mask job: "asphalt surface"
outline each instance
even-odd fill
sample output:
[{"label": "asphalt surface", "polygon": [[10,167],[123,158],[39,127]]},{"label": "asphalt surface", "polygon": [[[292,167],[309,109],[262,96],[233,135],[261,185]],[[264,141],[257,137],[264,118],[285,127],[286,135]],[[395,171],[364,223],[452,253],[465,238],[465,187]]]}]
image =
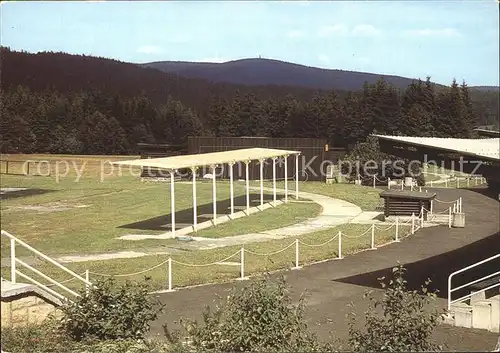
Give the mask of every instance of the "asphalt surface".
[{"label": "asphalt surface", "polygon": [[[436,304],[442,308],[446,308],[447,277],[452,272],[495,254],[500,250],[500,204],[494,195],[490,197],[484,188],[468,189],[435,189],[440,200],[456,200],[460,195],[463,199],[463,209],[466,214],[466,228],[448,228],[444,226],[425,228],[399,243],[393,243],[373,251],[366,251],[338,260],[334,260],[308,266],[296,271],[287,271],[281,272],[291,287],[291,294],[296,300],[305,290],[307,299],[306,318],[311,329],[316,332],[324,339],[336,339],[344,343],[348,336],[348,329],[346,315],[353,310],[361,320],[368,305],[367,300],[362,297],[369,290],[374,290],[375,296],[382,293],[377,278],[384,276],[390,277],[391,269],[399,263],[403,263],[408,270],[407,280],[410,288],[419,288],[428,277],[432,280],[430,288],[439,290],[439,298]],[[152,335],[162,334],[162,325],[167,324],[170,329],[180,328],[178,321],[181,317],[188,318],[200,318],[203,307],[216,303],[218,296],[226,296],[233,287],[245,285],[245,281],[222,284],[201,286],[158,295],[159,299],[166,304],[166,311],[152,326]],[[485,331],[454,327],[442,324],[435,330],[434,338],[437,343],[445,345],[447,350],[462,351],[491,351],[497,342],[498,334]],[[467,280],[467,277],[457,278],[455,285]],[[493,263],[490,268],[500,268],[500,263]],[[354,310],[347,306],[352,302],[355,306]]]}]

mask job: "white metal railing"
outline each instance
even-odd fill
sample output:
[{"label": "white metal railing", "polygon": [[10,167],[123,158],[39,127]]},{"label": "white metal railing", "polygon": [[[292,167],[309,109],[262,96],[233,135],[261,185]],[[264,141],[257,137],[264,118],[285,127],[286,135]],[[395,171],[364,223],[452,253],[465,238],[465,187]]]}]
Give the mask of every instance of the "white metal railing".
[{"label": "white metal railing", "polygon": [[[37,250],[8,232],[1,230],[1,236],[10,239],[10,266],[11,276],[10,281],[13,283],[17,283],[17,275],[29,281],[59,299],[63,300],[69,300],[66,296],[50,288],[51,286],[55,286],[75,297],[79,296],[78,293],[70,289],[61,282],[50,277],[16,257],[16,246],[20,246],[27,250],[63,271],[71,275],[71,280],[76,279],[83,283],[87,288],[93,284],[86,278],[84,278],[80,275],[70,270],[53,259]],[[52,284],[47,285],[43,284],[33,278],[27,274],[20,271],[21,267],[31,271]],[[69,282],[67,280],[63,282]]]},{"label": "white metal railing", "polygon": [[449,275],[448,280],[448,311],[451,307],[451,304],[469,299],[474,295],[478,293],[484,292],[495,287],[500,286],[500,280],[492,285],[486,287],[475,292],[472,292],[466,295],[456,299],[452,300],[451,298],[451,294],[456,291],[477,283],[488,279],[497,275],[500,275],[500,271],[495,272],[478,279],[474,280],[462,285],[453,288],[451,283],[452,277],[460,273],[462,273],[483,264],[498,258],[500,258],[500,253],[493,256],[461,269],[454,272]]}]

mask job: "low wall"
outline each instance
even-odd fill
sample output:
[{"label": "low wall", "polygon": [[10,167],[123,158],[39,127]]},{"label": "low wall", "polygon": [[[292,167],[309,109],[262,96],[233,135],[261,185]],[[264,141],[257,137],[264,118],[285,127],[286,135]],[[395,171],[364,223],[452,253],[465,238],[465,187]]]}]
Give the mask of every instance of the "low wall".
[{"label": "low wall", "polygon": [[40,323],[44,320],[51,314],[58,315],[58,310],[55,305],[51,303],[34,293],[24,293],[17,296],[13,296],[6,298],[2,297],[1,302],[1,323],[2,327],[12,327]]}]

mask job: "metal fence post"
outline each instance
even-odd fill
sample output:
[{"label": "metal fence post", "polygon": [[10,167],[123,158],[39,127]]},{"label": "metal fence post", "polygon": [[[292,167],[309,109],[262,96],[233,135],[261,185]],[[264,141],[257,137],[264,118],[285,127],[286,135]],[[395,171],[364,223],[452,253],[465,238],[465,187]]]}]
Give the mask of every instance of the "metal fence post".
[{"label": "metal fence post", "polygon": [[452,220],[452,208],[450,205],[449,210],[449,219],[448,224],[449,228],[451,228]]},{"label": "metal fence post", "polygon": [[373,188],[376,188],[376,177],[377,176],[373,175]]},{"label": "metal fence post", "polygon": [[372,224],[371,231],[371,249],[376,249],[375,244],[375,224]]},{"label": "metal fence post", "polygon": [[422,205],[421,210],[421,215],[420,222],[421,220],[420,228],[423,228],[424,224],[424,208]]},{"label": "metal fence post", "polygon": [[172,292],[174,291],[172,287],[172,260],[169,256],[168,261],[168,292]]},{"label": "metal fence post", "polygon": [[300,266],[299,265],[299,242],[298,237],[295,241],[295,267],[291,268],[294,269],[299,269],[302,267]]},{"label": "metal fence post", "polygon": [[243,280],[248,279],[245,277],[244,266],[244,248],[242,247],[240,251],[240,276],[239,280]]},{"label": "metal fence post", "polygon": [[430,212],[432,215],[433,211],[433,200],[431,200],[430,203]]},{"label": "metal fence post", "polygon": [[16,253],[15,248],[16,246],[15,239],[10,238],[10,243],[11,271],[11,281],[12,283],[16,283]]},{"label": "metal fence post", "polygon": [[390,188],[390,183],[391,179],[389,178],[388,179],[388,183],[387,181],[388,184],[387,186],[389,190]]},{"label": "metal fence post", "polygon": [[342,247],[341,238],[342,234],[340,230],[339,232],[338,235],[338,259],[342,259]]},{"label": "metal fence post", "polygon": [[86,269],[85,272],[85,279],[87,282],[85,285],[86,290],[86,294],[90,293],[89,292],[89,286],[88,282],[90,282],[90,274],[88,269]]},{"label": "metal fence post", "polygon": [[416,214],[412,213],[411,220],[411,234],[414,234],[415,232],[415,215]]}]

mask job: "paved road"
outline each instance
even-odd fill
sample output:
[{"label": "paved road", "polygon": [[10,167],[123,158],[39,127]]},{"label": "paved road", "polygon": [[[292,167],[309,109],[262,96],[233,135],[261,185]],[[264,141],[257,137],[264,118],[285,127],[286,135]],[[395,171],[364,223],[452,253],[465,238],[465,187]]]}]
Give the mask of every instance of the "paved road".
[{"label": "paved road", "polygon": [[[425,228],[401,243],[394,243],[374,251],[367,251],[339,260],[335,260],[305,267],[301,270],[283,272],[292,289],[294,299],[307,289],[307,318],[312,329],[325,339],[332,336],[344,341],[347,337],[347,327],[345,317],[349,310],[347,306],[351,301],[356,303],[356,312],[362,316],[367,304],[362,297],[367,290],[378,288],[378,277],[389,274],[391,268],[401,261],[408,269],[410,286],[418,288],[428,276],[433,280],[433,287],[441,290],[441,297],[446,296],[446,279],[449,273],[493,254],[500,249],[499,202],[483,194],[485,190],[477,187],[476,191],[461,189],[435,189],[440,200],[453,200],[462,195],[467,225],[464,229],[440,227]],[[167,305],[166,313],[152,326],[152,334],[162,333],[161,325],[167,323],[170,328],[177,328],[179,317],[199,318],[203,307],[213,303],[219,295],[225,295],[233,286],[242,286],[243,282],[203,286],[159,295],[160,300]],[[436,331],[436,340],[455,350],[492,350],[499,335],[480,330],[469,330],[444,325],[440,325]],[[440,297],[437,304],[444,308],[447,302]],[[381,293],[380,288],[375,293]]]}]

